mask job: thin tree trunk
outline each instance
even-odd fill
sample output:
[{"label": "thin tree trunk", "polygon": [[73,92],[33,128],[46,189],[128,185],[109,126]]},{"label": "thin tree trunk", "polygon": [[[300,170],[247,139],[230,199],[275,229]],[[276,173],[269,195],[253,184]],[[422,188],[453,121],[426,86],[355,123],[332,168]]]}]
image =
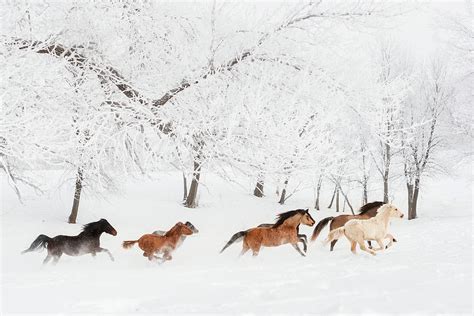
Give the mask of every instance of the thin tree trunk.
[{"label": "thin tree trunk", "polygon": [[316,196],[315,207],[316,210],[320,210],[320,192],[322,184],[322,176],[320,176],[318,180]]},{"label": "thin tree trunk", "polygon": [[78,168],[76,178],[75,191],[73,201],[73,205],[68,219],[68,223],[75,224],[77,219],[78,212],[82,187],[83,176],[83,172],[81,168]]},{"label": "thin tree trunk", "polygon": [[183,177],[183,201],[186,201],[188,195],[187,188],[187,179],[185,174],[184,172],[182,173]]},{"label": "thin tree trunk", "polygon": [[388,192],[389,188],[387,187],[389,186],[388,181],[388,175],[387,172],[383,178],[383,184],[384,190],[383,201],[384,203],[388,203],[389,199]]},{"label": "thin tree trunk", "polygon": [[196,161],[194,161],[194,168],[193,177],[187,198],[184,204],[184,206],[189,208],[193,208],[197,207],[197,195],[199,183],[201,169],[201,165]]},{"label": "thin tree trunk", "polygon": [[408,195],[409,199],[408,200],[408,220],[414,219],[417,218],[417,201],[419,194],[419,179],[415,179],[415,183],[416,184],[412,185],[407,184],[408,191]]},{"label": "thin tree trunk", "polygon": [[362,205],[364,205],[368,203],[368,183],[367,178],[364,177],[363,183],[362,184],[363,188]]},{"label": "thin tree trunk", "polygon": [[332,195],[330,203],[328,207],[329,208],[331,208],[333,204],[334,200],[337,190],[337,185],[336,185]]},{"label": "thin tree trunk", "polygon": [[286,198],[286,190],[289,179],[287,178],[284,183],[283,190],[282,188],[281,196],[279,202],[282,206],[285,202]]},{"label": "thin tree trunk", "polygon": [[339,191],[337,188],[336,195],[336,212],[339,212],[340,208],[339,192]]},{"label": "thin tree trunk", "polygon": [[256,185],[254,189],[253,195],[257,197],[263,197],[264,193],[264,181],[262,177],[259,177],[257,181]]},{"label": "thin tree trunk", "polygon": [[355,215],[353,208],[347,196],[342,189],[341,187],[338,191],[338,192],[340,191],[344,198],[345,204],[346,202],[349,207],[353,215]]}]

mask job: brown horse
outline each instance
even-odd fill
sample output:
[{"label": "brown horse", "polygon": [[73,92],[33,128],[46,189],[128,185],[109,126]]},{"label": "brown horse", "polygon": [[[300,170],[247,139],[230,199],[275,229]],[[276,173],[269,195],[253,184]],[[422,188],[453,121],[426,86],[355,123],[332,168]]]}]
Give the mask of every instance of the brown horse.
[{"label": "brown horse", "polygon": [[225,249],[235,242],[239,240],[243,239],[243,247],[241,253],[241,255],[245,254],[250,248],[252,250],[253,256],[257,256],[261,247],[273,247],[289,243],[303,256],[306,256],[299,248],[297,243],[302,241],[302,238],[298,236],[298,225],[303,224],[309,226],[313,226],[315,222],[309,213],[309,210],[298,209],[279,214],[277,217],[277,222],[270,227],[257,227],[234,234],[220,252],[222,253]]},{"label": "brown horse", "polygon": [[[183,235],[193,235],[193,230],[189,227],[181,222],[178,222],[168,231],[162,236],[154,234],[146,234],[141,237],[137,240],[131,241],[123,241],[123,248],[127,249],[131,247],[138,242],[140,248],[144,251],[143,256],[147,257],[150,261],[154,259],[161,259],[162,261],[171,260],[172,258],[171,253],[175,250]],[[163,253],[163,258],[160,258],[154,254],[158,254]]]},{"label": "brown horse", "polygon": [[[341,227],[345,225],[345,223],[352,219],[368,219],[373,217],[377,214],[377,210],[385,203],[378,201],[377,201],[366,204],[359,209],[359,214],[355,215],[341,215],[334,217],[329,217],[325,218],[318,223],[315,228],[311,237],[311,241],[315,241],[324,227],[330,222],[330,231]],[[333,251],[334,247],[338,240],[339,239],[335,239],[331,241],[330,247],[330,251]],[[371,244],[368,240],[369,247],[371,248]],[[395,243],[396,241],[394,238],[393,240]]]}]

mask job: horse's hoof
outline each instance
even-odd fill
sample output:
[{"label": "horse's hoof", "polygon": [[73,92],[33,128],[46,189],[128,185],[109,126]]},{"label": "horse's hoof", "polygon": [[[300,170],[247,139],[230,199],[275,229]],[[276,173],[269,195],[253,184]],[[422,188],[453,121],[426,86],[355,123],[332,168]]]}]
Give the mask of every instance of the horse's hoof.
[{"label": "horse's hoof", "polygon": [[385,246],[385,249],[388,249],[388,246]]},{"label": "horse's hoof", "polygon": [[394,238],[393,237],[393,242],[397,242],[398,241]]}]

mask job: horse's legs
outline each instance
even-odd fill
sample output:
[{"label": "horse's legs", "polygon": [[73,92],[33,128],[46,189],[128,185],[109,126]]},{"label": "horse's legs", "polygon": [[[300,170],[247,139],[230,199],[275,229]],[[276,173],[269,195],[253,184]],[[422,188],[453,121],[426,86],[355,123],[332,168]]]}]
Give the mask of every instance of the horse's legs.
[{"label": "horse's legs", "polygon": [[330,251],[333,251],[334,247],[338,240],[339,239],[333,239],[335,240],[331,241],[330,247]]},{"label": "horse's legs", "polygon": [[242,249],[240,253],[240,256],[244,255],[249,249],[249,247],[245,240],[244,240],[242,245]]},{"label": "horse's legs", "polygon": [[396,242],[396,240],[393,236],[393,235],[387,233],[384,238],[389,239],[390,239],[389,243],[385,246],[385,249],[390,248],[388,247],[392,246],[393,242]]},{"label": "horse's legs", "polygon": [[304,234],[298,234],[297,237],[301,239],[304,239],[307,244],[307,236]]},{"label": "horse's legs", "polygon": [[43,264],[47,264],[52,258],[52,256],[48,253],[47,257],[44,259]]},{"label": "horse's legs", "polygon": [[370,240],[367,241],[368,247],[369,249],[373,249],[372,245]]},{"label": "horse's legs", "polygon": [[357,242],[352,240],[351,241],[351,251],[353,254],[357,254],[356,249]]},{"label": "horse's legs", "polygon": [[[109,250],[105,248],[101,248],[99,247],[97,251],[98,252],[106,252],[109,256],[112,262],[113,260],[114,262],[114,258]],[[95,254],[96,253],[92,254],[95,255]]]},{"label": "horse's legs", "polygon": [[306,256],[301,250],[298,246],[298,244],[296,243],[292,243],[292,245],[302,256]]},{"label": "horse's legs", "polygon": [[307,241],[303,238],[299,238],[299,240],[303,245],[303,250],[306,254],[307,250]]},{"label": "horse's legs", "polygon": [[374,248],[371,250],[376,251],[384,250],[383,240],[381,239],[377,239],[376,241],[379,246],[378,248]]},{"label": "horse's legs", "polygon": [[53,262],[53,264],[57,264],[57,263],[62,255],[62,253],[54,255]]},{"label": "horse's legs", "polygon": [[373,255],[376,255],[375,251],[372,250],[367,248],[365,245],[365,243],[363,239],[359,239],[361,240],[357,240],[357,242],[359,245],[361,250],[365,251]]}]

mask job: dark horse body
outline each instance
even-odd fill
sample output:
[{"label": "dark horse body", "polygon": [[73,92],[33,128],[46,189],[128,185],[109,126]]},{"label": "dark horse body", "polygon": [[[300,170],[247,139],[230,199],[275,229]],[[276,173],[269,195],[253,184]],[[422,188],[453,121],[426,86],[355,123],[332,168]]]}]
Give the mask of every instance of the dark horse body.
[{"label": "dark horse body", "polygon": [[115,260],[109,250],[100,247],[100,237],[103,232],[116,236],[117,234],[116,230],[111,226],[107,220],[101,218],[101,220],[84,225],[82,232],[76,236],[71,236],[59,235],[52,238],[45,235],[39,235],[33,242],[30,247],[22,252],[22,254],[43,248],[47,248],[48,254],[42,263],[47,264],[52,258],[54,263],[57,263],[63,253],[72,256],[77,256],[87,254],[97,255],[95,253],[105,252],[109,255],[112,261]]},{"label": "dark horse body", "polygon": [[[373,217],[377,214],[377,210],[385,203],[378,201],[377,201],[366,204],[359,209],[359,214],[355,215],[341,215],[334,217],[329,217],[325,218],[318,223],[313,232],[311,239],[312,242],[317,238],[324,227],[330,222],[330,231],[341,227],[345,225],[349,220],[354,219],[368,219]],[[336,239],[331,241],[330,250],[333,251],[335,245],[338,239]],[[370,240],[368,241],[370,248],[371,246]],[[396,241],[395,239],[392,241]]]}]

